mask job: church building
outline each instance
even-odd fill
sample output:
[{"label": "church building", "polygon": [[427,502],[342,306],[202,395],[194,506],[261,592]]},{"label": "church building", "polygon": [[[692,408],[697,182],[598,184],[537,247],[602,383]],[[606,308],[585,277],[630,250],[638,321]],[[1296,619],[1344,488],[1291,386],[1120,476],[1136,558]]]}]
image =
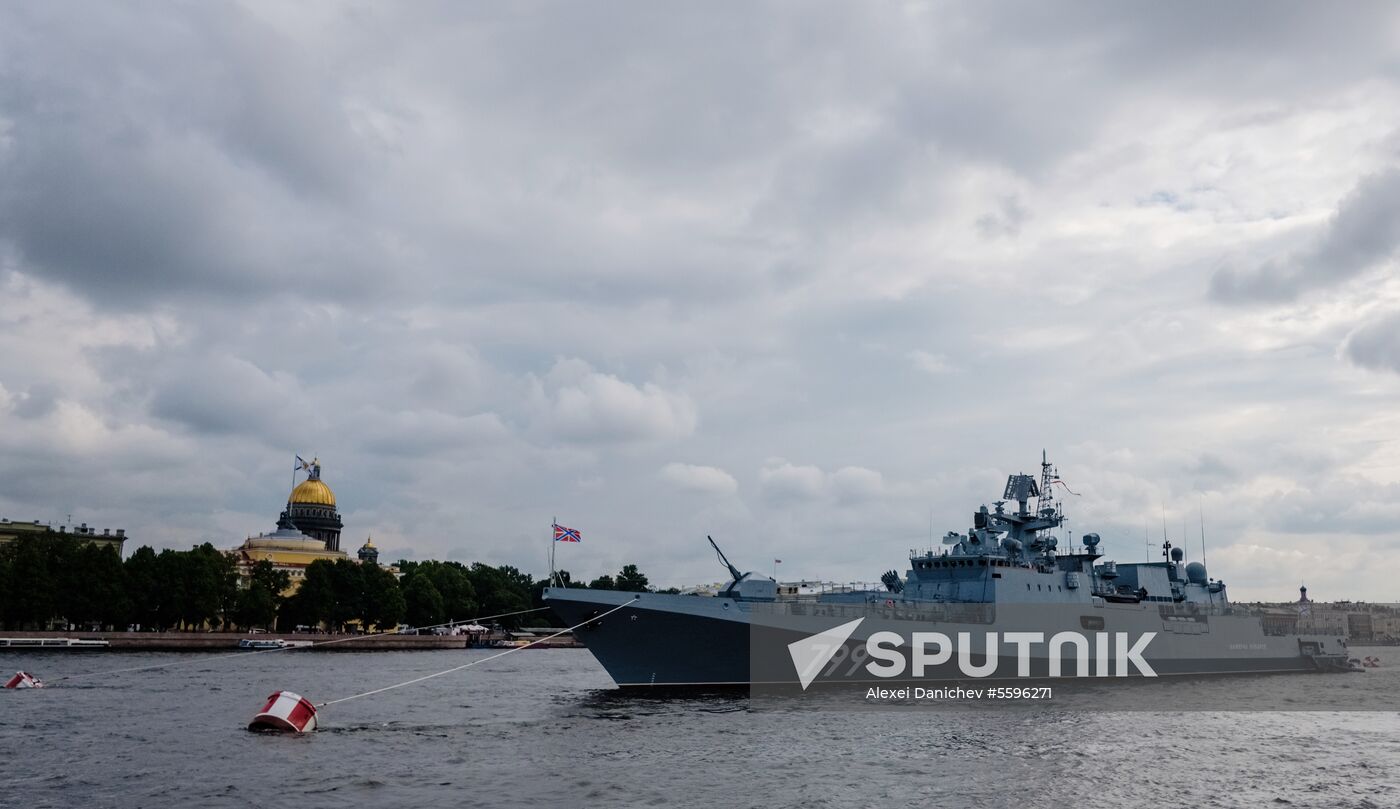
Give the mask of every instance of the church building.
[{"label": "church building", "polygon": [[[287,571],[292,579],[288,594],[299,588],[307,567],[316,560],[323,559],[334,561],[348,558],[348,554],[340,549],[340,536],[343,525],[337,509],[335,494],[322,479],[320,460],[314,460],[307,468],[308,477],[292,489],[285,508],[280,515],[275,532],[248,537],[241,546],[231,551],[240,577],[246,580],[255,564],[261,561],[270,561],[276,569]],[[377,562],[378,550],[368,538],[358,554],[360,562]]]}]

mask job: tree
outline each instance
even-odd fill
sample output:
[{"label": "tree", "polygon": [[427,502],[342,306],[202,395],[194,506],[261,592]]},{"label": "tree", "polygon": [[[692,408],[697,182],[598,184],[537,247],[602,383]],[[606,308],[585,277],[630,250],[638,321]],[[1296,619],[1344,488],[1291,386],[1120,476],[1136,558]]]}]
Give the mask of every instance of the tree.
[{"label": "tree", "polygon": [[233,622],[236,626],[247,627],[269,627],[276,621],[278,614],[278,599],[264,586],[253,584],[239,592],[233,616]]},{"label": "tree", "polygon": [[419,575],[427,574],[443,599],[443,621],[464,621],[478,614],[479,606],[476,597],[476,590],[464,566],[457,562],[429,562],[420,568]]},{"label": "tree", "polygon": [[419,574],[409,579],[403,594],[407,622],[414,626],[430,626],[443,622],[443,601],[441,595],[428,576]]},{"label": "tree", "polygon": [[233,623],[238,626],[270,628],[277,620],[280,608],[284,600],[282,593],[290,587],[290,574],[284,570],[277,570],[270,560],[260,560],[253,565],[249,572],[247,586],[239,591],[233,613]]},{"label": "tree", "polygon": [[46,628],[48,622],[56,613],[56,602],[57,582],[52,575],[43,540],[35,537],[21,536],[12,541],[7,548],[10,561],[10,587],[5,621],[7,626],[17,629],[32,625],[38,628]]},{"label": "tree", "polygon": [[127,593],[123,564],[115,547],[91,544],[84,547],[85,565],[91,576],[87,590],[94,602],[92,612],[85,618],[100,625],[118,630],[125,629],[131,614],[131,602]]},{"label": "tree", "polygon": [[366,632],[373,626],[383,630],[395,627],[402,621],[406,608],[405,600],[394,574],[374,564],[361,565],[362,591],[363,595],[360,605],[359,621]]},{"label": "tree", "polygon": [[199,628],[216,625],[233,613],[238,595],[237,577],[233,559],[207,542],[189,551],[175,567],[183,574],[185,585],[185,598],[178,611],[181,621],[190,628]]},{"label": "tree", "polygon": [[336,595],[334,585],[334,564],[329,560],[319,559],[312,562],[306,569],[302,583],[295,595],[288,599],[283,611],[288,623],[317,626],[330,621],[333,614]]},{"label": "tree", "polygon": [[605,574],[590,582],[588,586],[591,589],[608,590],[612,590],[616,589],[616,584],[610,575]]},{"label": "tree", "polygon": [[74,536],[61,534],[40,539],[50,580],[56,588],[52,602],[52,613],[44,618],[45,623],[54,618],[61,618],[65,624],[76,625],[94,620],[98,607],[91,591],[95,571],[89,569],[89,564],[95,564],[95,557],[86,552],[87,546],[81,545]]},{"label": "tree", "polygon": [[155,627],[161,630],[180,627],[185,609],[187,585],[185,571],[185,554],[169,549],[163,549],[156,558],[154,588],[156,615]]},{"label": "tree", "polygon": [[615,590],[631,592],[645,592],[648,588],[648,578],[640,572],[636,564],[628,564],[623,567],[615,582]]},{"label": "tree", "polygon": [[260,586],[280,598],[282,593],[291,588],[291,577],[289,571],[277,569],[270,560],[260,560],[254,564],[250,570],[249,578],[250,584]]},{"label": "tree", "polygon": [[141,546],[123,564],[125,588],[130,605],[130,621],[144,628],[155,628],[159,623],[159,609],[160,595],[157,589],[158,569],[157,555],[154,550],[148,546]]},{"label": "tree", "polygon": [[476,592],[481,615],[506,616],[499,619],[507,625],[518,625],[522,616],[504,614],[529,610],[531,597],[530,589],[533,583],[530,578],[513,567],[507,566],[498,568],[474,562],[469,571],[468,575]]},{"label": "tree", "polygon": [[365,598],[362,565],[347,559],[338,559],[332,564],[330,576],[333,597],[329,619],[334,630],[343,631],[347,623],[357,618],[362,612]]},{"label": "tree", "polygon": [[10,555],[7,546],[0,546],[0,627],[7,626],[6,617],[9,613],[10,609],[9,603],[14,586],[12,582],[10,573],[11,569]]}]

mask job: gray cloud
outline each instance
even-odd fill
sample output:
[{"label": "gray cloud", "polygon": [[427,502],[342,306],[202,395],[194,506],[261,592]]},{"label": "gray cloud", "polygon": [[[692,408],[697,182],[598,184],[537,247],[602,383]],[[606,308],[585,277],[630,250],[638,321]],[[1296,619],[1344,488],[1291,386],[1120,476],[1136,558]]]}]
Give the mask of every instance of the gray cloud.
[{"label": "gray cloud", "polygon": [[[586,531],[569,568],[594,575],[636,561],[663,585],[720,578],[702,541],[712,532],[742,565],[782,557],[793,576],[873,578],[936,532],[958,527],[1046,445],[1082,497],[1071,500],[1076,529],[1101,530],[1112,553],[1132,559],[1163,504],[1174,535],[1202,498],[1224,571],[1259,592],[1325,566],[1309,554],[1321,543],[1351,561],[1357,533],[1382,524],[1396,473],[1385,452],[1395,428],[1379,404],[1400,394],[1395,374],[1369,374],[1363,390],[1345,359],[1366,368],[1394,368],[1393,279],[1395,172],[1394,6],[1351,5],[1345,14],[1308,4],[1171,7],[1142,3],[752,7],[297,6],[258,2],[225,6],[9,4],[0,9],[0,447],[0,514],[122,525],[144,542],[173,547],[206,538],[227,545],[271,525],[287,491],[291,453],[320,455],[354,537],[372,532],[388,554],[510,562],[539,573],[550,516]],[[1350,574],[1336,562],[1326,575],[1349,597],[1381,596],[1393,577],[1381,564]],[[1271,308],[1216,307],[1202,295],[1223,255],[1244,271],[1216,275],[1216,299],[1284,301]],[[1332,222],[1311,233],[1317,205],[1351,186]],[[1348,508],[1343,481],[1376,481]]]},{"label": "gray cloud", "polygon": [[1211,295],[1219,300],[1232,303],[1291,301],[1308,290],[1342,283],[1391,259],[1400,245],[1400,169],[1393,168],[1364,177],[1339,204],[1336,212],[1314,244],[1303,250],[1285,257],[1266,261],[1251,271],[1240,271],[1228,268],[1218,271],[1211,279]]},{"label": "gray cloud", "polygon": [[672,462],[662,468],[660,474],[663,479],[683,489],[715,495],[734,495],[738,490],[738,484],[734,477],[724,470],[715,467]]},{"label": "gray cloud", "polygon": [[1368,319],[1349,336],[1343,345],[1343,354],[1352,362],[1362,367],[1400,373],[1400,312],[1391,312]]}]

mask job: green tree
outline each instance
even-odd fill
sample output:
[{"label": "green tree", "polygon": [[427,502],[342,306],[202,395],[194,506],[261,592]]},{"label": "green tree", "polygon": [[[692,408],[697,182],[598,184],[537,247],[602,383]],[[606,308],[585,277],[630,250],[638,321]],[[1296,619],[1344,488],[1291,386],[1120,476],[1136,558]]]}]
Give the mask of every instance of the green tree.
[{"label": "green tree", "polygon": [[179,609],[179,618],[188,628],[198,629],[206,625],[215,626],[233,613],[238,595],[236,571],[232,557],[218,550],[211,544],[206,542],[188,552],[176,567],[184,574],[185,598]]},{"label": "green tree", "polygon": [[171,549],[164,549],[156,556],[154,591],[155,595],[156,615],[155,628],[162,630],[181,626],[187,600],[186,555]]},{"label": "green tree", "polygon": [[427,575],[415,575],[408,580],[403,594],[407,622],[414,626],[428,626],[443,623],[443,603],[441,595]]},{"label": "green tree", "polygon": [[319,559],[312,562],[306,569],[301,585],[296,593],[288,601],[284,609],[288,623],[315,626],[330,622],[333,616],[336,596],[334,581],[334,563],[325,559]]},{"label": "green tree", "polygon": [[49,621],[58,612],[56,598],[58,583],[50,568],[48,555],[45,550],[43,540],[36,537],[22,536],[12,541],[7,548],[10,559],[10,586],[5,624],[14,629],[33,628],[46,628]]},{"label": "green tree", "polygon": [[376,565],[367,564],[361,566],[361,575],[363,583],[363,595],[359,617],[363,628],[368,632],[372,625],[382,631],[394,628],[403,620],[406,608],[404,597],[394,574]]},{"label": "green tree", "polygon": [[116,549],[110,546],[94,545],[85,546],[84,553],[88,558],[84,564],[92,573],[89,591],[94,601],[93,610],[88,617],[99,625],[117,630],[124,630],[130,620],[131,602],[127,592],[123,563]]},{"label": "green tree", "polygon": [[275,596],[265,587],[258,585],[251,585],[239,592],[233,615],[233,624],[242,627],[270,627],[276,621],[278,614],[278,602]]},{"label": "green tree", "polygon": [[146,629],[157,627],[159,623],[160,594],[158,590],[158,567],[157,556],[154,550],[148,546],[141,546],[123,564],[126,591],[130,604],[130,621]]},{"label": "green tree", "polygon": [[[498,568],[475,562],[467,572],[477,595],[480,615],[498,615],[530,609],[532,580],[513,567],[507,566]],[[517,615],[500,618],[501,622],[508,625],[518,625],[522,617]]]},{"label": "green tree", "polygon": [[291,577],[289,571],[277,569],[270,560],[260,560],[254,564],[250,570],[249,577],[250,583],[261,587],[279,597],[291,587]]},{"label": "green tree", "polygon": [[11,556],[8,545],[2,545],[0,549],[0,627],[8,627],[7,617],[10,612],[10,599],[14,586],[11,580]]},{"label": "green tree", "polygon": [[443,621],[464,621],[478,614],[479,610],[475,588],[466,568],[459,562],[434,562],[422,563],[413,575],[427,575],[442,597],[442,609]]},{"label": "green tree", "polygon": [[95,571],[88,568],[95,563],[95,557],[86,552],[87,548],[71,535],[61,534],[40,539],[50,579],[56,588],[52,602],[52,612],[44,620],[61,619],[68,625],[84,624],[94,620],[98,607],[90,591]]},{"label": "green tree", "polygon": [[284,570],[277,570],[270,560],[260,560],[250,568],[247,586],[239,591],[233,614],[233,624],[242,627],[260,627],[271,628],[275,623],[284,600],[282,593],[290,587],[290,574]]},{"label": "green tree", "polygon": [[342,631],[349,622],[356,619],[362,612],[365,598],[362,565],[347,559],[339,559],[334,562],[330,572],[333,598],[329,620],[335,630]]},{"label": "green tree", "polygon": [[616,584],[610,575],[604,574],[588,584],[590,589],[609,590],[617,589]]},{"label": "green tree", "polygon": [[640,572],[636,564],[629,564],[624,566],[615,581],[615,590],[631,592],[645,592],[648,588],[648,578]]}]

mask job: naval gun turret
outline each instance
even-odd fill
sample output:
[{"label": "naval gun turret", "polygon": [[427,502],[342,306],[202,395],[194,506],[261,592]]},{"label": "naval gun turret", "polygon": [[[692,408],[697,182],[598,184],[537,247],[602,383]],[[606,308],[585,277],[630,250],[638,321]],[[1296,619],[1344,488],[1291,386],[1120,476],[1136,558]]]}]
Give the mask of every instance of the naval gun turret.
[{"label": "naval gun turret", "polygon": [[741,600],[757,600],[770,601],[777,597],[777,583],[773,578],[752,571],[741,574],[737,568],[729,562],[712,537],[706,536],[721,561],[727,568],[733,580],[729,585],[721,590],[719,596]]}]

